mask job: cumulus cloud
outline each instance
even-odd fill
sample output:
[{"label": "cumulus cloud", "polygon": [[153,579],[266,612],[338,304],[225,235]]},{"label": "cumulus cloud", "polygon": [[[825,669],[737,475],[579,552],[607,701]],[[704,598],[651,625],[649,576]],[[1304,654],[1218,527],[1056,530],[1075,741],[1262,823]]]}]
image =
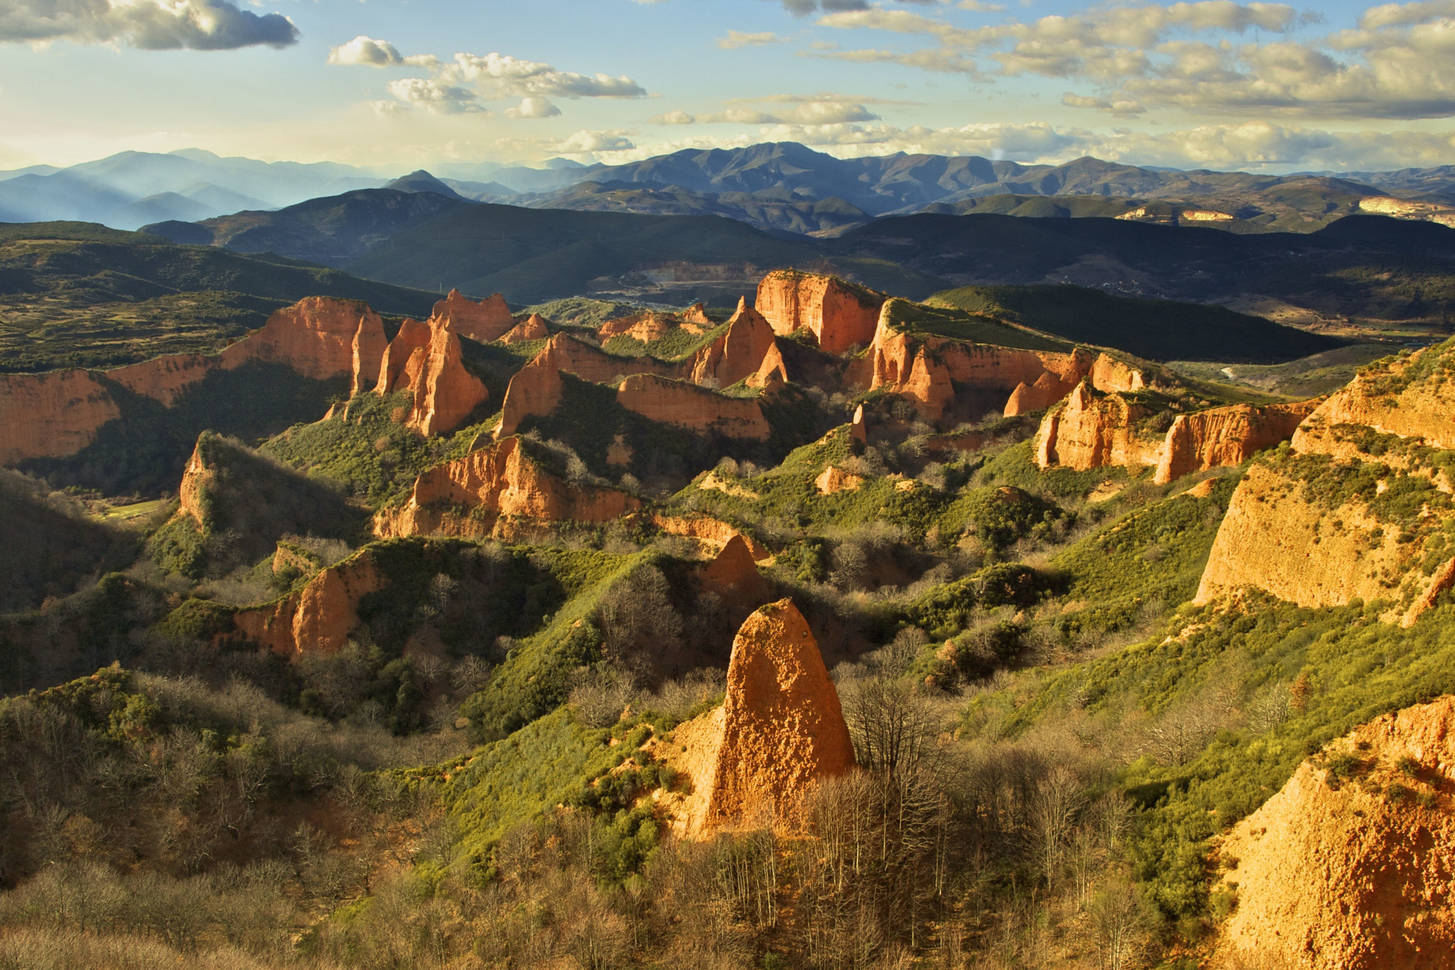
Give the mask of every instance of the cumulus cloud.
[{"label": "cumulus cloud", "polygon": [[880,120],[864,103],[830,95],[805,96],[797,95],[778,95],[761,98],[736,100],[727,104],[722,110],[694,116],[679,112],[671,113],[679,118],[670,121],[668,115],[657,116],[654,121],[667,124],[701,123],[816,126]]},{"label": "cumulus cloud", "polygon": [[556,144],[554,151],[564,155],[584,155],[602,152],[614,152],[635,149],[634,143],[623,132],[580,130]]},{"label": "cumulus cloud", "polygon": [[407,78],[390,81],[388,87],[390,94],[398,101],[408,105],[422,107],[438,113],[451,114],[470,112],[484,112],[477,96],[472,90],[446,84],[434,79]]},{"label": "cumulus cloud", "polygon": [[363,35],[359,35],[346,43],[332,48],[329,53],[327,64],[339,66],[359,66],[382,67],[401,66],[432,67],[438,64],[438,59],[431,55],[402,56],[393,44]]},{"label": "cumulus cloud", "polygon": [[541,119],[560,115],[561,111],[552,103],[544,97],[529,96],[522,99],[517,106],[506,109],[505,113],[507,117],[518,119]]},{"label": "cumulus cloud", "polygon": [[690,125],[696,123],[696,117],[688,112],[680,110],[676,110],[652,117],[651,123],[661,125]]},{"label": "cumulus cloud", "polygon": [[[1312,22],[1287,4],[1220,0],[1194,0],[1167,5],[1135,4],[1105,6],[1069,16],[1055,15],[972,28],[960,27],[944,18],[881,6],[824,13],[818,23],[834,29],[926,36],[930,45],[915,49],[870,47],[822,52],[818,56],[861,62],[891,62],[928,71],[966,74],[976,79],[1028,75],[1086,81],[1096,86],[1095,92],[1073,92],[1063,103],[1123,115],[1151,106],[1172,106],[1199,112],[1243,113],[1252,110],[1333,117],[1424,118],[1455,115],[1455,73],[1445,67],[1455,53],[1455,0],[1429,0],[1372,7],[1361,17],[1358,28],[1311,40],[1291,40],[1293,31]],[[1276,35],[1272,43],[1239,43],[1236,37],[1254,31]]]},{"label": "cumulus cloud", "polygon": [[748,33],[730,29],[727,34],[716,42],[718,47],[725,49],[734,49],[755,46],[762,46],[781,43],[783,39],[773,32],[766,32]]},{"label": "cumulus cloud", "polygon": [[549,64],[492,52],[487,54],[455,53],[453,62],[439,72],[440,79],[450,83],[472,83],[482,85],[500,95],[581,98],[643,98],[648,93],[637,82],[627,76],[613,76],[602,73],[590,75],[558,70]]},{"label": "cumulus cloud", "polygon": [[82,44],[115,43],[151,50],[177,49],[218,50],[260,45],[283,47],[296,43],[299,31],[289,19],[280,13],[257,14],[240,9],[228,0],[8,0],[0,5],[0,42],[29,42],[67,40]]}]

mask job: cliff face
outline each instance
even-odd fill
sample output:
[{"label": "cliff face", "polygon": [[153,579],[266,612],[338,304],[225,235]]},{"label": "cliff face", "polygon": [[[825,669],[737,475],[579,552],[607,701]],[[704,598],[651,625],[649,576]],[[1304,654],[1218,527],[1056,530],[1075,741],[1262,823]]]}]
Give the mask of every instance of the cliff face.
[{"label": "cliff face", "polygon": [[752,538],[740,532],[727,522],[704,516],[681,517],[653,513],[652,524],[665,533],[694,539],[715,553],[720,552],[731,540],[740,539],[748,550],[753,560],[762,561],[771,558],[771,553]]},{"label": "cliff face", "polygon": [[763,606],[746,620],[733,642],[723,714],[721,740],[711,772],[705,822],[707,828],[762,821],[792,824],[799,811],[802,799],[817,780],[846,773],[856,764],[838,698],[810,628],[790,599]]},{"label": "cliff face", "polygon": [[932,335],[912,334],[894,324],[902,301],[892,299],[884,304],[868,353],[848,366],[848,382],[866,390],[882,389],[913,401],[922,417],[933,422],[942,418],[962,394],[982,411],[993,405],[1008,417],[1048,408],[1065,397],[1084,379],[1098,392],[1125,392],[1143,389],[1155,382],[1140,370],[1108,355],[1079,348],[1069,352],[1030,351],[976,343]]},{"label": "cliff face", "polygon": [[[1299,767],[1284,788],[1234,829],[1220,849],[1222,857],[1236,861],[1223,880],[1236,887],[1237,907],[1223,928],[1218,949],[1226,965],[1238,960],[1310,970],[1379,970],[1410,967],[1438,970],[1455,967],[1455,818],[1448,791],[1455,780],[1455,698],[1449,696],[1371,721]],[[1338,781],[1323,767],[1333,755],[1357,759],[1361,778]],[[1393,797],[1398,784],[1408,797]]]},{"label": "cliff face", "polygon": [[[415,351],[428,347],[432,334],[431,324],[406,317],[394,339],[388,343],[377,366],[378,374],[374,389],[377,394],[387,394],[399,386],[407,365]],[[363,375],[359,373],[354,380],[356,384],[361,383]]]},{"label": "cliff face", "polygon": [[233,619],[237,629],[243,637],[285,657],[293,657],[312,652],[332,653],[342,648],[360,623],[356,609],[362,596],[383,588],[382,578],[370,553],[366,551],[346,561],[322,571],[301,590],[269,606],[238,612]]},{"label": "cliff face", "polygon": [[[564,391],[560,370],[552,360],[549,345],[545,349],[512,376],[503,399],[501,420],[495,433],[497,439],[502,440],[516,434],[524,420],[531,415],[541,416],[549,414],[559,406]],[[551,343],[563,338],[558,334]]]},{"label": "cliff face", "polygon": [[458,460],[426,471],[417,479],[409,500],[401,508],[384,510],[375,517],[375,533],[384,538],[420,534],[480,537],[503,533],[502,520],[520,518],[545,521],[560,520],[591,522],[613,520],[641,505],[632,495],[611,488],[568,482],[528,456],[519,437],[509,437]]},{"label": "cliff face", "polygon": [[1455,576],[1445,537],[1455,520],[1446,443],[1455,441],[1449,403],[1455,400],[1455,379],[1448,363],[1455,358],[1455,344],[1447,343],[1421,351],[1406,360],[1376,364],[1312,411],[1295,432],[1287,450],[1268,454],[1254,464],[1234,493],[1200,583],[1196,602],[1206,602],[1246,585],[1305,606],[1338,606],[1354,599],[1389,602],[1383,619],[1409,624],[1436,602]]},{"label": "cliff face", "polygon": [[817,337],[820,348],[829,354],[840,354],[854,346],[868,344],[874,336],[884,296],[862,287],[851,285],[834,277],[779,270],[770,273],[760,282],[755,299],[755,310],[767,319],[776,333],[786,335],[802,328],[810,329]]},{"label": "cliff face", "polygon": [[89,373],[81,370],[68,370],[34,375],[10,375],[0,378],[0,461],[6,464],[34,457],[59,457],[75,453],[90,444],[101,426],[119,417],[120,411],[110,392]]},{"label": "cliff face", "polygon": [[680,319],[677,315],[649,310],[638,313],[605,321],[598,330],[599,337],[604,342],[615,337],[624,336],[644,343],[650,343],[667,335],[680,324]]},{"label": "cliff face", "polygon": [[263,327],[214,355],[173,355],[119,368],[101,375],[79,370],[0,376],[0,463],[7,464],[37,457],[62,457],[77,453],[91,443],[101,426],[120,417],[120,404],[100,376],[115,382],[130,391],[172,406],[183,393],[214,370],[231,370],[253,361],[280,363],[312,379],[325,380],[355,373],[355,348],[384,347],[382,321],[364,303],[316,296],[275,312]]},{"label": "cliff face", "polygon": [[1242,405],[1214,408],[1176,417],[1164,440],[1154,476],[1154,483],[1164,484],[1188,474],[1213,468],[1239,465],[1256,453],[1291,438],[1298,426],[1320,404],[1316,399],[1292,404],[1258,406]]},{"label": "cliff face", "polygon": [[1113,465],[1134,468],[1156,463],[1158,439],[1138,433],[1138,423],[1152,414],[1151,410],[1116,394],[1100,396],[1093,393],[1087,381],[1081,381],[1068,396],[1062,407],[1047,414],[1038,433],[1035,458],[1040,467],[1060,466],[1080,470]]},{"label": "cliff face", "polygon": [[724,601],[745,612],[762,604],[769,596],[769,587],[758,571],[753,553],[744,537],[735,534],[710,562],[699,570],[698,581],[700,586],[715,593]]},{"label": "cliff face", "polygon": [[772,431],[756,399],[728,397],[690,384],[645,374],[635,374],[623,380],[618,390],[617,399],[622,406],[653,421],[738,439],[767,440]]},{"label": "cliff face", "polygon": [[368,336],[362,339],[376,342],[380,349],[383,345],[383,322],[367,305],[359,301],[322,297],[310,297],[272,314],[263,327],[222,351],[221,360],[223,368],[231,369],[251,361],[282,363],[305,377],[321,380],[350,375],[353,370],[355,338],[362,328]]},{"label": "cliff face", "polygon": [[516,321],[503,297],[498,293],[478,302],[472,301],[465,297],[456,289],[452,289],[445,298],[434,305],[430,319],[447,327],[463,337],[486,343],[499,339],[516,326]]},{"label": "cliff face", "polygon": [[775,378],[787,381],[786,367],[777,346],[773,327],[761,314],[746,305],[745,298],[741,300],[723,335],[696,353],[684,370],[684,375],[695,384],[711,382],[720,387],[727,387],[746,379],[750,386],[763,387]]}]

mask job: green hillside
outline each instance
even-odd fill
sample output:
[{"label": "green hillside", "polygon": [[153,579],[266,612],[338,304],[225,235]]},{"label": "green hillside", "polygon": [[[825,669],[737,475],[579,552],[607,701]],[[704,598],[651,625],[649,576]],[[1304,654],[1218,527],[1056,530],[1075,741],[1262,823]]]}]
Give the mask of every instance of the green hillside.
[{"label": "green hillside", "polygon": [[33,371],[65,367],[110,368],[173,353],[212,353],[263,323],[272,311],[308,295],[325,295],[363,299],[381,313],[423,315],[429,311],[431,295],[273,256],[244,256],[216,248],[177,245],[147,234],[116,231],[84,223],[0,224],[0,372]]}]

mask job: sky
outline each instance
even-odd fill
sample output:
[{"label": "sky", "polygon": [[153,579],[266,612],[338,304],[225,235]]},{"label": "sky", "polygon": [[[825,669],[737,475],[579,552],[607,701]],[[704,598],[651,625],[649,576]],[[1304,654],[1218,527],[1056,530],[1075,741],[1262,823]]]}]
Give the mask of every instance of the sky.
[{"label": "sky", "polygon": [[795,141],[844,157],[906,151],[1053,162],[1089,155],[1132,164],[1260,171],[1353,171],[1455,164],[1455,0],[1370,5],[1342,2],[1313,7],[1214,0],[1074,4],[1048,0],[305,0],[0,0],[0,169],[40,163],[67,165],[125,150],[166,151],[191,147],[270,160],[339,161],[395,175],[422,167],[441,175],[468,175],[483,163],[541,164],[553,157],[620,163],[680,149]]}]

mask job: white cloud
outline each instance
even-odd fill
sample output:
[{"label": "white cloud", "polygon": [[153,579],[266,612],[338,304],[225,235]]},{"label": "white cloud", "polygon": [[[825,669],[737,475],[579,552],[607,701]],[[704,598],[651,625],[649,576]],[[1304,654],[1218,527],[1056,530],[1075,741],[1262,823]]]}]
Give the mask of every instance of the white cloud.
[{"label": "white cloud", "polygon": [[[813,55],[856,62],[889,62],[933,72],[962,73],[979,80],[1026,75],[1082,80],[1097,86],[1094,92],[1072,92],[1063,103],[1123,115],[1158,106],[1231,115],[1260,110],[1290,117],[1428,118],[1455,115],[1455,74],[1446,67],[1455,56],[1455,0],[1430,0],[1373,7],[1361,17],[1359,28],[1312,40],[1291,40],[1292,31],[1313,21],[1286,4],[1199,0],[1166,5],[1141,3],[1106,6],[1067,16],[1054,15],[975,28],[961,28],[945,19],[882,6],[824,14],[817,23],[834,29],[925,36],[931,45],[915,50],[875,48],[830,51]],[[1254,31],[1276,35],[1272,42],[1238,43],[1235,37]]]},{"label": "white cloud", "polygon": [[259,45],[282,47],[297,43],[298,31],[290,19],[279,13],[257,14],[240,9],[228,0],[5,0],[0,5],[0,42],[39,42],[64,39],[83,44],[117,43],[148,50],[177,49],[217,50]]},{"label": "white cloud", "polygon": [[677,110],[658,115],[650,119],[651,123],[661,125],[690,125],[696,123],[696,116],[681,110]]},{"label": "white cloud", "polygon": [[618,152],[635,148],[634,143],[623,132],[582,130],[576,132],[567,138],[555,144],[554,151],[564,155],[586,155],[601,152]]},{"label": "white cloud", "polygon": [[394,44],[359,34],[351,40],[330,50],[327,63],[331,65],[383,67],[399,66],[432,67],[438,65],[438,59],[431,55],[401,56]]},{"label": "white cloud", "polygon": [[560,115],[562,111],[544,97],[527,96],[517,106],[506,109],[505,113],[507,117],[518,119],[541,119]]},{"label": "white cloud", "polygon": [[390,81],[388,87],[390,94],[398,101],[409,105],[422,107],[438,113],[452,114],[470,112],[478,113],[484,112],[475,93],[465,88],[445,84],[435,79],[407,78]]},{"label": "white cloud", "polygon": [[439,78],[452,83],[466,82],[480,84],[503,96],[531,96],[632,98],[645,97],[647,92],[634,80],[625,76],[612,76],[602,73],[590,75],[561,71],[546,63],[530,61],[494,52],[482,55],[461,52],[454,55],[454,62],[440,70]]},{"label": "white cloud", "polygon": [[734,49],[746,47],[770,45],[780,43],[784,40],[773,32],[766,32],[748,33],[730,29],[725,36],[717,40],[717,46],[724,49]]}]

